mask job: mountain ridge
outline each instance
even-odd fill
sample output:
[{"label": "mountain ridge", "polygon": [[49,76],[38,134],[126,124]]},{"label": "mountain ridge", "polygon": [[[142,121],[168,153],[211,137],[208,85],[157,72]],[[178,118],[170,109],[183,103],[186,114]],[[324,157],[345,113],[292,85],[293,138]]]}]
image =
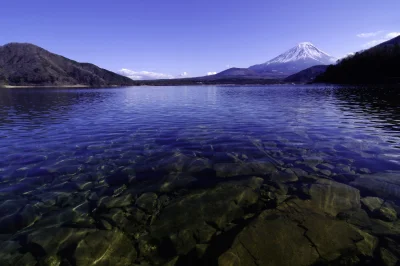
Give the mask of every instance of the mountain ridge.
[{"label": "mountain ridge", "polygon": [[73,86],[77,85],[96,86],[108,86],[135,85],[134,81],[128,78],[102,68],[90,63],[80,63],[74,60],[50,52],[39,46],[29,43],[18,43],[14,42],[0,46],[0,85],[23,86]]},{"label": "mountain ridge", "polygon": [[359,52],[352,56],[342,59],[338,64],[329,66],[325,72],[318,76],[315,80],[315,82],[320,83],[345,84],[400,84],[400,36],[399,36],[377,45],[369,49]]}]

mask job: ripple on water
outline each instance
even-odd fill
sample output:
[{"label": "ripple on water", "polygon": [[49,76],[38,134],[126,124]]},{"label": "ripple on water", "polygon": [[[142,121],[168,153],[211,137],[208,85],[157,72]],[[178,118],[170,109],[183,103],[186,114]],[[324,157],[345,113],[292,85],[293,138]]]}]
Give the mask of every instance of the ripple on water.
[{"label": "ripple on water", "polygon": [[[109,265],[131,265],[131,262],[158,265],[170,262],[188,265],[192,262],[226,265],[234,264],[238,257],[249,265],[267,262],[288,263],[300,252],[306,263],[353,263],[377,265],[390,258],[394,260],[398,257],[400,230],[398,216],[400,212],[400,106],[391,102],[399,98],[399,91],[389,90],[384,95],[368,89],[304,86],[220,86],[148,87],[110,89],[0,90],[0,97],[0,118],[0,174],[0,253],[13,255],[0,256],[0,265],[51,265],[89,265],[92,260]],[[275,252],[264,252],[265,246]]]}]

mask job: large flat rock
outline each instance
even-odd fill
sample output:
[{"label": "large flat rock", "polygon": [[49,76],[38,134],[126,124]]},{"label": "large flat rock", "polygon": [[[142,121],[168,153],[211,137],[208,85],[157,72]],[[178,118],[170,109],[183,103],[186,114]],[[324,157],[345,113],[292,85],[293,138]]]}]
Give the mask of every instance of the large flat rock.
[{"label": "large flat rock", "polygon": [[283,204],[278,209],[265,211],[257,218],[246,227],[236,236],[230,249],[221,255],[218,260],[219,265],[290,265],[311,265],[322,261],[327,262],[336,260],[345,255],[362,253],[360,249],[366,254],[372,254],[372,252],[365,251],[369,246],[365,244],[359,245],[364,239],[363,235],[355,228],[344,221],[334,219],[330,216],[323,213],[319,213],[312,209],[310,209],[308,204],[300,200],[294,200]]}]

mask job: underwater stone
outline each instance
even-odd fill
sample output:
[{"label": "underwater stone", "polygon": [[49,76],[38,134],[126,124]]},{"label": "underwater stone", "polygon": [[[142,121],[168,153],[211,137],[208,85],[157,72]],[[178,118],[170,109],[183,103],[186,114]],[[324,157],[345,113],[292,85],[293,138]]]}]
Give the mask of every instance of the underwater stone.
[{"label": "underwater stone", "polygon": [[173,201],[162,210],[160,214],[154,222],[151,228],[153,236],[160,239],[170,234],[170,232],[176,232],[185,229],[193,229],[198,228],[206,223],[218,228],[222,229],[230,222],[244,216],[246,209],[258,202],[259,194],[244,184],[244,180],[240,182],[228,182],[217,185],[216,187],[203,190],[194,191],[188,195]]},{"label": "underwater stone", "polygon": [[381,198],[375,197],[365,197],[361,199],[361,203],[365,206],[367,210],[371,213],[377,209],[378,209],[382,206],[384,202]]},{"label": "underwater stone", "polygon": [[322,169],[329,170],[333,170],[335,167],[333,165],[326,163],[322,163],[324,164],[319,164],[318,163],[317,168]]},{"label": "underwater stone", "polygon": [[176,253],[176,254],[180,255],[184,255],[186,254],[193,249],[196,245],[196,241],[193,234],[193,231],[189,229],[184,229],[175,234],[170,235],[169,238],[173,246]]},{"label": "underwater stone", "polygon": [[360,228],[369,228],[372,226],[372,222],[366,211],[362,209],[353,209],[355,210],[350,210],[342,212],[340,212],[337,216],[338,219],[344,220],[350,224],[354,225]]},{"label": "underwater stone", "polygon": [[0,233],[13,233],[30,225],[34,222],[35,222],[39,215],[37,213],[37,209],[31,205],[29,204],[25,206],[25,207],[18,211],[18,209],[14,209],[13,212],[7,214],[3,214],[3,215],[0,219]]},{"label": "underwater stone", "polygon": [[88,233],[97,231],[94,229],[79,229],[73,228],[61,227],[59,228],[46,228],[40,229],[30,233],[27,237],[27,243],[29,244],[33,243],[41,247],[46,254],[55,254],[71,245],[76,243],[85,237]]},{"label": "underwater stone", "polygon": [[381,176],[372,176],[368,177],[362,177],[357,179],[349,184],[359,189],[362,193],[383,198],[388,199],[400,200],[400,185],[399,181],[397,181],[391,178],[381,178]]},{"label": "underwater stone", "polygon": [[138,247],[140,256],[143,257],[154,257],[156,254],[158,248],[157,245],[148,237],[146,236],[140,239],[139,240]]},{"label": "underwater stone", "polygon": [[210,241],[215,234],[217,230],[213,227],[207,224],[203,224],[203,225],[196,228],[194,233],[195,239],[196,237],[197,242],[202,244],[210,242]]},{"label": "underwater stone", "polygon": [[76,266],[112,265],[127,266],[131,266],[138,256],[135,248],[127,237],[120,231],[115,230],[113,231],[98,231],[87,235],[78,243],[73,256],[75,261]]},{"label": "underwater stone", "polygon": [[191,173],[205,173],[211,170],[212,170],[212,163],[210,160],[206,159],[196,158],[197,159],[193,159],[189,164],[186,169],[186,172]]},{"label": "underwater stone", "polygon": [[35,266],[37,263],[36,259],[33,257],[31,253],[25,253],[25,254],[21,252],[22,248],[19,243],[18,243],[14,241],[6,241],[4,242],[0,242],[0,265],[5,266],[14,266],[18,265],[23,266]]},{"label": "underwater stone", "polygon": [[382,247],[381,247],[379,251],[380,251],[379,254],[384,266],[393,266],[397,265],[398,261],[398,258],[392,253],[388,250]]},{"label": "underwater stone", "polygon": [[110,223],[103,219],[100,219],[100,225],[106,230],[112,230],[113,227],[112,226]]},{"label": "underwater stone", "polygon": [[372,172],[367,168],[360,168],[359,171],[359,173],[364,174],[369,174]]},{"label": "underwater stone", "polygon": [[186,173],[170,173],[163,179],[161,184],[159,186],[158,190],[163,193],[167,193],[171,192],[180,188],[184,188],[188,187],[193,183],[197,181],[198,179]]},{"label": "underwater stone", "polygon": [[358,255],[357,244],[364,239],[359,232],[346,222],[333,219],[321,213],[315,212],[319,210],[310,207],[308,202],[296,199],[287,202],[276,209],[263,211],[260,215],[247,226],[236,236],[230,249],[223,253],[219,259],[219,265],[311,265],[317,262],[321,257],[327,261],[333,261],[339,259],[342,254],[353,255]]},{"label": "underwater stone", "polygon": [[180,153],[175,153],[170,156],[167,156],[160,161],[159,162],[156,167],[157,171],[168,172],[181,172],[185,166],[189,164],[190,160],[190,157]]},{"label": "underwater stone", "polygon": [[364,256],[372,258],[374,255],[375,250],[377,247],[379,242],[378,238],[370,234],[359,229],[355,228],[359,234],[360,234],[363,238],[364,239],[356,243],[357,248],[360,253]]},{"label": "underwater stone", "polygon": [[128,173],[120,169],[118,170],[108,174],[105,180],[106,180],[107,184],[111,185],[112,186],[116,186],[129,184],[131,180],[131,178]]},{"label": "underwater stone", "polygon": [[202,258],[203,256],[206,252],[209,246],[208,244],[196,244],[195,247],[196,257],[198,258]]},{"label": "underwater stone", "polygon": [[397,243],[399,242],[392,239],[386,237],[384,240],[385,245],[389,251],[390,251],[395,255],[398,257],[400,256],[400,243]]},{"label": "underwater stone", "polygon": [[145,193],[140,196],[136,201],[136,206],[137,206],[142,209],[148,213],[153,213],[155,210],[157,206],[157,198],[158,198],[157,194],[150,192],[149,193]]},{"label": "underwater stone", "polygon": [[[232,251],[228,251],[226,252],[225,252],[221,255],[218,258],[218,265],[221,266],[241,266],[241,260],[239,257],[239,255]],[[254,261],[254,264],[247,264],[250,265],[256,265]]]},{"label": "underwater stone", "polygon": [[286,169],[285,172],[278,172],[274,173],[270,176],[270,180],[274,182],[279,182],[286,183],[297,182],[299,179],[297,175],[290,169]]},{"label": "underwater stone", "polygon": [[218,265],[223,266],[238,265],[246,265],[250,266],[263,265],[310,265],[315,262],[319,256],[316,250],[304,236],[305,229],[299,227],[297,223],[283,217],[270,217],[268,212],[263,212],[258,218],[245,228],[236,236],[231,248],[222,254],[218,259]]},{"label": "underwater stone", "polygon": [[101,206],[107,208],[107,209],[124,207],[132,205],[133,201],[133,197],[132,194],[127,194],[122,196],[116,197],[108,197],[110,196],[102,197],[99,201],[98,206]]},{"label": "underwater stone", "polygon": [[309,192],[312,200],[314,204],[325,212],[330,214],[336,216],[339,212],[352,209],[360,208],[360,194],[358,190],[350,186],[325,179],[319,179],[315,184],[311,185]]},{"label": "underwater stone", "polygon": [[250,175],[254,174],[252,169],[249,165],[245,165],[233,163],[218,163],[213,165],[213,167],[216,173],[216,176],[222,178],[232,177],[237,176],[243,176]]},{"label": "underwater stone", "polygon": [[384,204],[379,208],[375,209],[372,213],[373,217],[375,217],[382,220],[392,222],[396,220],[397,220],[397,214],[395,210],[388,204]]}]

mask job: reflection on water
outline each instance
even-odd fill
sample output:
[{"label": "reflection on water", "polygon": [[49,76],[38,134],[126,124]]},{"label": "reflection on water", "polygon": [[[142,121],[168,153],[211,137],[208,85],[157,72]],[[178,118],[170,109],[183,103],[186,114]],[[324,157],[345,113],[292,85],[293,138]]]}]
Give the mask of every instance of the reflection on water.
[{"label": "reflection on water", "polygon": [[[4,265],[16,265],[23,260],[28,265],[54,260],[55,265],[88,265],[97,260],[106,265],[131,265],[133,260],[137,263],[163,264],[169,261],[178,265],[199,264],[235,265],[237,257],[246,265],[266,265],[267,260],[275,265],[296,264],[289,259],[301,256],[295,252],[278,257],[293,244],[305,254],[303,264],[349,261],[354,264],[380,263],[400,255],[395,250],[400,232],[397,222],[397,214],[400,210],[400,111],[399,90],[303,86],[193,86],[189,87],[145,87],[102,89],[1,89],[0,94],[0,215],[0,238],[4,250],[15,255],[3,259]],[[330,245],[328,239],[313,239],[313,234],[329,236],[336,245]],[[122,248],[107,253],[110,245]],[[279,232],[292,232],[286,240]],[[262,227],[265,235],[251,231]],[[328,222],[336,232],[324,228]],[[340,233],[349,236],[333,240]],[[263,249],[275,250],[270,254],[264,254]],[[306,239],[304,230],[311,233]]]}]

